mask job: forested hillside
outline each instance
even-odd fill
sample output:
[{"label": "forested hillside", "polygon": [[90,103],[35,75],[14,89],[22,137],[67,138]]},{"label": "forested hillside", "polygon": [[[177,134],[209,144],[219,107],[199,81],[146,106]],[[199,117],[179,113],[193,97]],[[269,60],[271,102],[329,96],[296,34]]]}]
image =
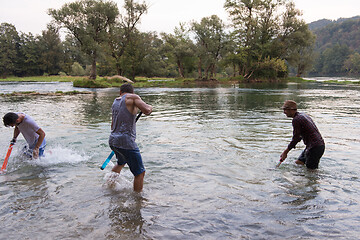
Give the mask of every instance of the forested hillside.
[{"label": "forested hillside", "polygon": [[360,16],[346,19],[342,18],[334,21],[323,19],[309,24],[309,28],[316,36],[315,49],[314,47],[315,62],[312,71],[310,71],[310,75],[323,76],[360,76]]}]

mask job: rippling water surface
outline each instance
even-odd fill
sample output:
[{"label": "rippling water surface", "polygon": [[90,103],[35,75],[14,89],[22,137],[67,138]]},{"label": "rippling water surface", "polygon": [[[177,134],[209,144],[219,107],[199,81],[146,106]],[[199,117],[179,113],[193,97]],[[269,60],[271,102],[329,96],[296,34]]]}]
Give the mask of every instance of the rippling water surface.
[{"label": "rippling water surface", "polygon": [[[47,144],[46,158],[33,161],[22,159],[21,148],[25,143],[21,135],[9,161],[7,172],[0,175],[0,239],[358,239],[360,219],[359,194],[360,88],[356,86],[331,85],[323,83],[291,83],[276,85],[260,85],[208,88],[165,88],[135,89],[137,93],[147,102],[154,106],[153,115],[141,117],[137,125],[137,141],[141,151],[146,169],[146,173],[143,194],[132,193],[132,175],[126,167],[113,185],[108,185],[108,179],[114,176],[110,173],[111,165],[102,172],[99,167],[110,152],[107,142],[110,128],[110,109],[114,98],[118,96],[118,89],[97,89],[92,94],[68,96],[32,96],[0,97],[1,116],[10,111],[22,111],[30,114],[47,133]],[[311,114],[326,142],[326,151],[317,171],[309,171],[293,164],[305,145],[301,144],[290,152],[287,161],[275,170],[279,156],[292,137],[291,119],[285,117],[280,108],[286,99],[292,99],[300,103],[299,110]],[[1,126],[0,153],[1,165],[14,130]],[[46,85],[46,91],[70,91],[75,90],[68,83]],[[14,91],[21,83],[11,85],[1,84],[1,94]],[[21,91],[32,91],[34,86],[21,86]]]}]

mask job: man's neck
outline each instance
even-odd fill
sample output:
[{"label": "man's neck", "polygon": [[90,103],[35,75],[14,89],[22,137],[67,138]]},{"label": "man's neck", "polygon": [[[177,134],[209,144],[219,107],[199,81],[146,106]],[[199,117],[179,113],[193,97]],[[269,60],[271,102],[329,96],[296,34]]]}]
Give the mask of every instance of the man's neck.
[{"label": "man's neck", "polygon": [[18,124],[22,123],[22,122],[24,119],[25,115],[21,113],[22,114],[18,114],[19,118],[17,119],[19,120]]}]

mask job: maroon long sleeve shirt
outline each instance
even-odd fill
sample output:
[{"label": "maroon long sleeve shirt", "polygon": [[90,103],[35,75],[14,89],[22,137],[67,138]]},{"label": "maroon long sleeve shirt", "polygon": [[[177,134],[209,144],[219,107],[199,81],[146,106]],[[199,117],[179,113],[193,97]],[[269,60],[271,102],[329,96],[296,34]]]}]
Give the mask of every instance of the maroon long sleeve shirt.
[{"label": "maroon long sleeve shirt", "polygon": [[324,141],[318,129],[312,119],[307,115],[303,113],[297,112],[296,113],[292,121],[293,129],[293,136],[288,148],[290,150],[293,148],[295,148],[296,144],[302,140],[306,146],[307,149],[314,148],[312,147],[325,145]]}]

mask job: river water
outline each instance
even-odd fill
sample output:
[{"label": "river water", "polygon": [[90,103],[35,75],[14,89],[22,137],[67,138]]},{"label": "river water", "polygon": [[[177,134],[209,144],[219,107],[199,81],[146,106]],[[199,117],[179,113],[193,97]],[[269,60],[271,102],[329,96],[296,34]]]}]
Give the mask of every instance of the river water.
[{"label": "river water", "polygon": [[[143,193],[137,194],[132,191],[132,175],[126,166],[114,184],[108,184],[108,179],[115,176],[110,173],[112,162],[102,172],[99,168],[110,152],[107,142],[110,128],[110,113],[111,105],[118,92],[116,88],[92,90],[91,94],[64,96],[0,96],[1,115],[11,111],[25,112],[33,117],[47,134],[46,157],[40,160],[27,160],[22,157],[21,149],[25,142],[21,135],[14,148],[9,161],[7,172],[0,174],[0,239],[357,239],[360,233],[360,182],[359,177],[360,167],[360,85],[341,85],[309,82],[305,83],[238,85],[230,87],[188,88],[150,88],[136,89],[136,93],[155,108],[151,116],[142,116],[137,123],[137,141],[143,157],[146,173]],[[289,153],[288,158],[279,168],[275,169],[281,153],[290,141],[292,134],[291,119],[286,117],[280,108],[286,99],[293,99],[299,103],[299,110],[310,114],[320,130],[326,142],[326,150],[318,170],[312,171],[293,164],[304,146],[301,142]],[[71,83],[43,83],[41,88],[38,83],[0,83],[1,93],[16,91],[58,91],[80,90],[72,87]],[[2,126],[0,144],[1,165],[14,129]]]}]

